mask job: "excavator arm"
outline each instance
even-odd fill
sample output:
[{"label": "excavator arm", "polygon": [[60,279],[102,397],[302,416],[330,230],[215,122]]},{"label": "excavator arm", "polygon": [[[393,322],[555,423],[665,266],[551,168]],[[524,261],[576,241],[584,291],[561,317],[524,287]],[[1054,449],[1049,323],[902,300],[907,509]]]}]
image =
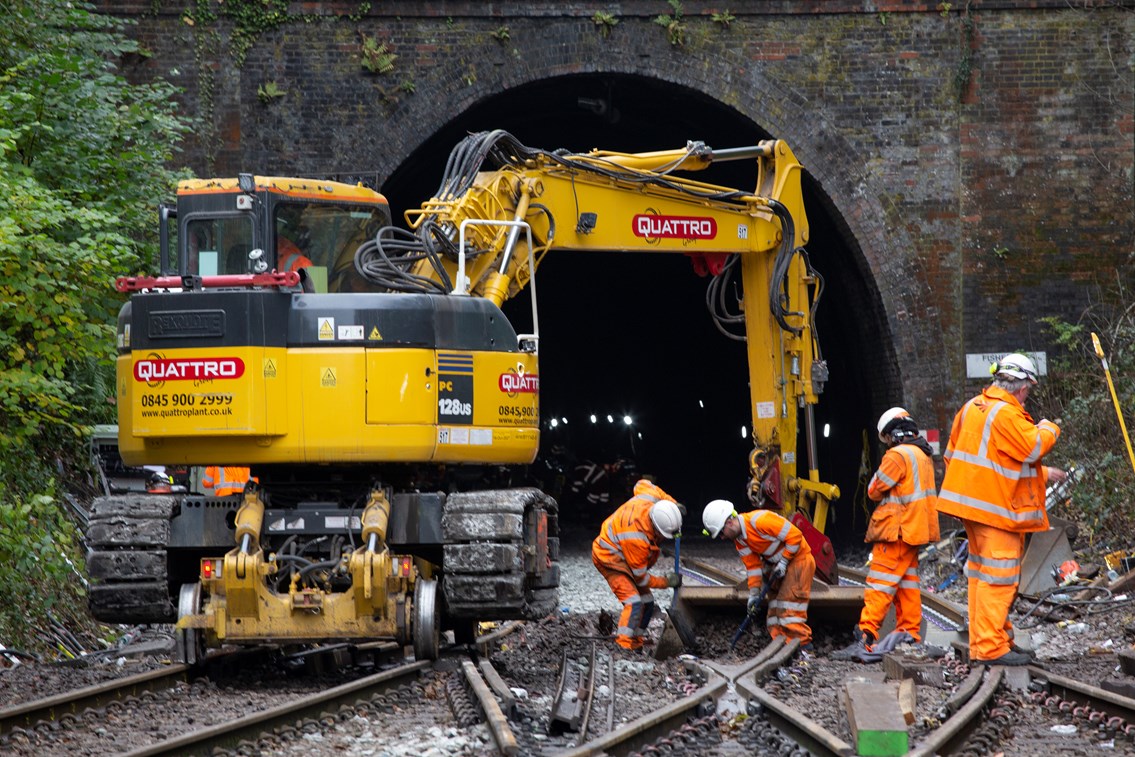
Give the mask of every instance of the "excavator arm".
[{"label": "excavator arm", "polygon": [[[838,487],[820,482],[815,453],[812,411],[828,375],[813,333],[813,314],[823,283],[803,248],[809,238],[801,191],[801,167],[785,141],[764,141],[755,146],[716,151],[698,142],[676,150],[630,154],[604,151],[573,153],[526,148],[505,131],[472,134],[453,151],[443,180],[431,200],[405,214],[413,234],[390,228],[358,251],[355,267],[378,284],[487,298],[497,305],[525,289],[544,255],[553,250],[653,252],[688,255],[696,268],[713,274],[707,298],[720,331],[747,344],[754,449],[750,457],[753,490],[787,513],[803,509],[822,532],[830,500],[839,496]],[[703,170],[718,161],[753,160],[756,166],[755,191],[749,192],[695,181],[675,174]],[[803,410],[809,457],[804,476],[799,475],[796,444],[799,411]],[[731,302],[729,282],[738,281],[742,298]]]}]

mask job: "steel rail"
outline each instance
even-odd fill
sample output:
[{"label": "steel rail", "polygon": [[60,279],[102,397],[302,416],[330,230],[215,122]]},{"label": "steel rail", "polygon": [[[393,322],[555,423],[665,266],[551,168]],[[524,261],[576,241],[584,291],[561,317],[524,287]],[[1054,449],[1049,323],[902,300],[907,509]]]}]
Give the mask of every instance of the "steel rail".
[{"label": "steel rail", "polygon": [[474,694],[484,716],[492,737],[498,748],[499,752],[507,757],[513,757],[519,753],[519,745],[496,698],[472,661],[466,660],[462,662],[462,668],[467,681]]},{"label": "steel rail", "polygon": [[1047,681],[1049,693],[1057,695],[1064,699],[1079,702],[1106,713],[1113,717],[1123,718],[1127,723],[1135,725],[1135,699],[1102,689],[1089,684],[1046,671],[1040,667],[1032,665],[1027,667],[1031,677],[1036,681]]},{"label": "steel rail", "polygon": [[592,641],[589,657],[589,669],[585,688],[587,700],[587,704],[583,711],[580,727],[580,743],[586,740],[590,721],[590,716],[594,706],[594,692],[596,677],[597,644]]},{"label": "steel rail", "polygon": [[744,580],[744,576],[735,572],[727,571],[694,558],[682,557],[681,562],[683,576],[691,575],[697,578],[700,582],[708,585],[725,586],[735,585]]},{"label": "steel rail", "polygon": [[341,705],[354,703],[411,682],[433,666],[431,661],[421,661],[408,664],[317,693],[265,711],[253,714],[225,723],[196,731],[128,752],[124,757],[154,757],[158,755],[209,755],[216,747],[235,748],[242,740],[255,738],[278,727],[292,724],[306,718],[318,718],[324,713],[336,710]]},{"label": "steel rail", "polygon": [[846,757],[855,754],[855,748],[801,712],[778,700],[762,688],[760,684],[788,661],[799,649],[799,638],[786,644],[776,641],[772,642],[747,665],[735,681],[736,690],[749,700],[756,702],[772,724],[813,755]]},{"label": "steel rail", "polygon": [[[984,682],[978,690],[946,721],[937,728],[924,740],[908,753],[908,757],[931,757],[942,754],[950,754],[959,749],[968,735],[974,731],[983,721],[982,713],[992,701],[1004,678],[1004,668],[1000,666],[993,666],[989,670]],[[975,673],[982,674],[980,667]]]},{"label": "steel rail", "polygon": [[138,696],[144,692],[166,690],[181,682],[188,682],[201,676],[202,672],[184,664],[176,664],[163,668],[149,671],[5,708],[0,711],[0,735],[6,734],[17,728],[30,728],[41,722],[53,722],[68,714],[77,714],[85,710],[103,707],[110,702]]}]

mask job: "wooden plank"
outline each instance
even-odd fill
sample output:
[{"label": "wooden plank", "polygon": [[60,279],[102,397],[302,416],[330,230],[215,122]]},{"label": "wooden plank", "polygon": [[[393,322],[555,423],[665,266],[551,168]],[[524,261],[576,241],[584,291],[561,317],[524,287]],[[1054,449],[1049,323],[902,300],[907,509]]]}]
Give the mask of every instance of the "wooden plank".
[{"label": "wooden plank", "polygon": [[887,680],[897,680],[912,679],[919,684],[934,686],[940,688],[946,688],[943,669],[940,664],[923,656],[911,657],[897,651],[884,655],[883,662],[883,667]]},{"label": "wooden plank", "polygon": [[898,688],[897,697],[902,715],[907,726],[914,724],[916,709],[916,689],[914,679],[907,678],[898,682]]},{"label": "wooden plank", "polygon": [[895,757],[906,754],[909,748],[909,737],[906,723],[899,701],[899,683],[865,683],[848,681],[843,684],[841,696],[854,739],[857,754],[866,757]]}]

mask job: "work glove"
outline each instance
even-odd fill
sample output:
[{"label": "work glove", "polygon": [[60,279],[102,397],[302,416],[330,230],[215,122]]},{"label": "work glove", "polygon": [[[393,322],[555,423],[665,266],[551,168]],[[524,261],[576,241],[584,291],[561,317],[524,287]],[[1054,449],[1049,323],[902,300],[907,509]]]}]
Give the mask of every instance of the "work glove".
[{"label": "work glove", "polygon": [[749,616],[755,616],[759,613],[761,600],[760,596],[755,594],[748,597],[747,608],[747,612]]},{"label": "work glove", "polygon": [[674,572],[668,572],[666,575],[667,586],[671,588],[681,587],[682,583],[682,578],[681,574]]},{"label": "work glove", "polygon": [[773,566],[770,572],[769,577],[770,583],[782,580],[786,574],[788,561],[786,557],[781,556]]}]

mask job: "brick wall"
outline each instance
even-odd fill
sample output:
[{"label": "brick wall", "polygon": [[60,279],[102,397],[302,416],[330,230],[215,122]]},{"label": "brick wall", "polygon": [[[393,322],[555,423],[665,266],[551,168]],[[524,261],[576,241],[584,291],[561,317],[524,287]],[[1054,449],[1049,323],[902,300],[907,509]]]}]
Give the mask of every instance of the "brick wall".
[{"label": "brick wall", "polygon": [[[513,94],[541,81],[575,74],[614,73],[697,94],[791,144],[810,176],[821,203],[854,260],[840,275],[863,280],[840,306],[860,317],[857,334],[870,356],[859,367],[877,405],[905,402],[929,424],[944,428],[965,394],[964,354],[1011,349],[1052,349],[1037,319],[1051,314],[1073,320],[1113,282],[1131,271],[1135,232],[1133,187],[1135,55],[1135,2],[1012,2],[874,2],[870,11],[844,0],[751,0],[728,4],[734,19],[728,28],[712,21],[708,10],[725,4],[683,3],[685,45],[673,46],[654,17],[674,12],[664,1],[586,2],[433,2],[390,0],[371,4],[294,2],[286,7],[292,21],[258,34],[241,66],[228,54],[240,25],[227,17],[187,24],[193,6],[104,1],[105,11],[134,17],[137,35],[154,55],[130,68],[131,77],[167,76],[184,89],[185,107],[202,117],[203,128],[187,146],[186,160],[198,173],[372,171],[383,182],[431,136],[473,110],[499,103],[502,111],[539,106]],[[391,74],[375,76],[360,65],[361,34],[382,42],[398,57]],[[257,98],[257,88],[270,81],[288,94],[266,103]],[[600,10],[619,20],[605,38],[592,17]],[[673,117],[694,121],[694,112],[676,95]]]}]

